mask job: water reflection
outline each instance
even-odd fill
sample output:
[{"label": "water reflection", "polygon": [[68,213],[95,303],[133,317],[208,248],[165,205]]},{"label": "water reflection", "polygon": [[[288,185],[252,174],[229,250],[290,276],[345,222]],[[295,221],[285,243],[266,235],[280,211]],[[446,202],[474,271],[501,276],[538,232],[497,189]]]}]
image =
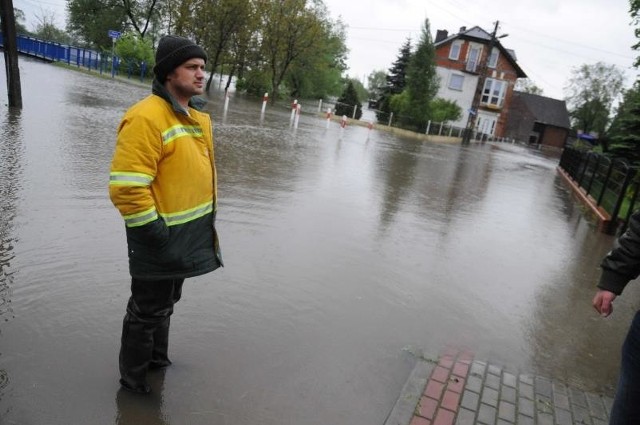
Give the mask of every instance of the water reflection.
[{"label": "water reflection", "polygon": [[415,170],[418,163],[418,158],[417,154],[421,145],[414,143],[405,144],[400,141],[397,147],[390,147],[385,151],[379,151],[379,156],[375,163],[379,166],[375,168],[376,172],[381,174],[380,179],[383,183],[381,198],[382,205],[380,209],[380,230],[385,231],[392,223],[396,214],[401,207],[406,204],[405,197],[414,195],[414,182],[417,178]]},{"label": "water reflection", "polygon": [[163,412],[163,397],[165,370],[159,370],[149,375],[149,383],[152,387],[152,393],[147,395],[135,394],[125,390],[119,389],[116,395],[116,406],[117,408],[115,425],[170,425],[169,417]]},{"label": "water reflection", "polygon": [[12,274],[10,270],[10,262],[14,258],[13,247],[16,241],[13,231],[13,222],[16,217],[16,207],[18,192],[20,188],[21,163],[23,151],[21,113],[20,109],[8,108],[1,127],[5,130],[0,136],[0,261],[0,316],[6,320],[10,310],[8,305],[10,301],[9,291],[11,286]]},{"label": "water reflection", "polygon": [[[603,320],[592,310],[591,301],[600,272],[598,266],[604,255],[611,248],[612,237],[604,237],[593,230],[593,224],[582,218],[582,211],[573,214],[575,224],[572,229],[575,244],[566,253],[566,267],[557,270],[536,295],[536,313],[531,319],[528,335],[531,339],[532,355],[540,373],[560,379],[586,389],[612,395],[616,381],[612,379],[597,381],[587,374],[576,374],[574,370],[592,371],[593,375],[613,377],[617,375],[621,338],[628,324],[628,317],[634,312],[634,308],[616,302],[616,315],[610,320]],[[633,283],[625,292],[625,299],[637,299],[638,288],[633,288]],[[608,357],[613,361],[603,362],[602,359]]]},{"label": "water reflection", "polygon": [[[20,181],[22,166],[23,151],[21,109],[15,108],[8,108],[4,113],[2,126],[4,130],[0,135],[0,322],[8,321],[14,317],[11,305],[11,293],[14,276],[14,272],[11,268],[11,262],[14,258],[14,245],[17,241],[14,231],[14,223],[17,213],[17,200],[20,187]],[[0,399],[9,382],[8,373],[0,368]]]}]

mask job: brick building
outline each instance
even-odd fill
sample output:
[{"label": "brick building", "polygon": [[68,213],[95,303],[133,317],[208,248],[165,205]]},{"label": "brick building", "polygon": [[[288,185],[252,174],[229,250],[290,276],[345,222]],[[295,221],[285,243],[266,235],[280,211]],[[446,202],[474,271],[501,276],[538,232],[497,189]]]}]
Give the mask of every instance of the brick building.
[{"label": "brick building", "polygon": [[436,69],[441,82],[437,96],[456,102],[463,112],[461,120],[450,123],[455,126],[466,127],[478,86],[482,76],[484,81],[480,96],[475,124],[477,132],[498,137],[504,136],[515,83],[518,78],[526,78],[526,74],[517,64],[515,52],[503,47],[499,38],[493,39],[493,47],[489,53],[492,42],[492,35],[476,25],[468,30],[463,26],[458,33],[450,36],[446,30],[438,30],[434,41],[436,52]]},{"label": "brick building", "polygon": [[565,101],[527,93],[514,91],[506,128],[505,136],[524,143],[563,148],[569,135],[570,129],[570,120]]}]

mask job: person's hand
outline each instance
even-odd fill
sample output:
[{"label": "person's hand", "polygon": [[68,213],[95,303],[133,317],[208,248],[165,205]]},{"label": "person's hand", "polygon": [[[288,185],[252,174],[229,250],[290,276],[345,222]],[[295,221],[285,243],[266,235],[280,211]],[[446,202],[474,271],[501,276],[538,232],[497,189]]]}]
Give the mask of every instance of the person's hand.
[{"label": "person's hand", "polygon": [[613,311],[613,302],[617,295],[610,291],[599,289],[593,299],[592,304],[595,309],[600,315],[604,317],[608,317]]}]

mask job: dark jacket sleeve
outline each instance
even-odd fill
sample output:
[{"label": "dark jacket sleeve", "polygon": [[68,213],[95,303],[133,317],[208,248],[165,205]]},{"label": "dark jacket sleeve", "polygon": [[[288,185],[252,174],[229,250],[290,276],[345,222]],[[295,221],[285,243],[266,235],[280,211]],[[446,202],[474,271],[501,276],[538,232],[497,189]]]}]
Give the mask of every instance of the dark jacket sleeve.
[{"label": "dark jacket sleeve", "polygon": [[634,279],[640,275],[640,211],[633,214],[630,219],[628,227],[624,234],[617,239],[612,250],[607,254],[601,263],[602,273],[600,280],[597,286],[601,289],[607,290],[619,295],[629,281]]}]

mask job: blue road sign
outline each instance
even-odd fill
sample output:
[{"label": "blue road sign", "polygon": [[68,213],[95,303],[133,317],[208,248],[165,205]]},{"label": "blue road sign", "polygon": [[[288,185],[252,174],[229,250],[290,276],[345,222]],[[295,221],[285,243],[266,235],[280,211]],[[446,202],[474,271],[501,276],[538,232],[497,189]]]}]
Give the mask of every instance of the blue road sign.
[{"label": "blue road sign", "polygon": [[111,38],[119,38],[121,36],[121,32],[114,30],[108,30],[108,36]]}]

